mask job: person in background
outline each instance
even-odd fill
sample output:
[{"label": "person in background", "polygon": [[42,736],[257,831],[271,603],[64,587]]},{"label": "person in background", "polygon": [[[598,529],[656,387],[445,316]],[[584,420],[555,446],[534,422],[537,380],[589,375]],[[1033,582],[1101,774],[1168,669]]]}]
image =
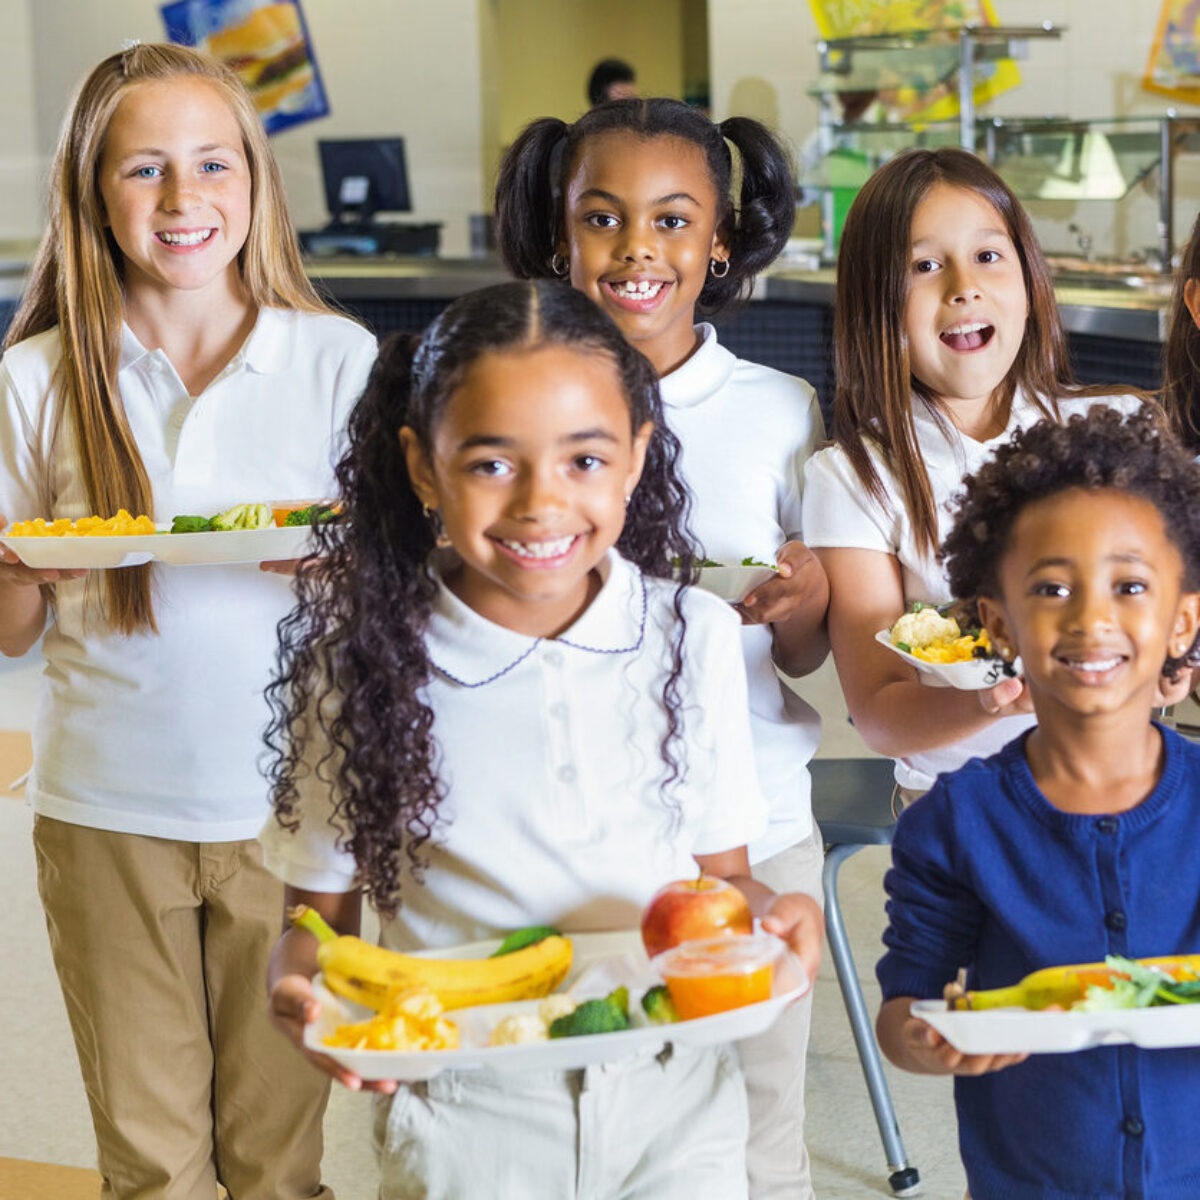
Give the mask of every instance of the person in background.
[{"label": "person in background", "polygon": [[[319,526],[320,565],[298,579],[300,607],[281,628],[281,672],[272,690],[276,817],[261,832],[269,863],[286,881],[289,901],[312,905],[340,932],[357,932],[364,888],[382,917],[382,942],[396,950],[452,946],[539,924],[569,932],[636,929],[641,912],[661,885],[702,870],[735,883],[767,930],[787,939],[811,978],[820,957],[820,911],[808,896],[777,895],[751,878],[744,844],[762,831],[767,811],[756,786],[736,616],[723,603],[672,578],[675,559],[687,579],[694,557],[681,523],[687,502],[651,367],[585,297],[552,283],[508,283],[456,300],[419,340],[390,338],[350,426],[350,449],[337,470],[346,518]],[[731,1049],[675,1046],[668,1052],[559,1072],[448,1072],[412,1086],[383,1082],[376,1132],[382,1166],[381,1200],[591,1196],[731,1200],[745,1196],[746,1097]],[[281,938],[271,969],[273,1014],[297,1045],[319,1011],[310,982],[317,969],[317,940],[296,927]],[[306,1050],[311,1061],[352,1088],[363,1082],[325,1055]]]},{"label": "person in background", "polygon": [[[279,925],[282,887],[263,867],[256,835],[269,805],[258,763],[277,623],[292,607],[288,579],[255,566],[131,567],[103,572],[34,570],[5,549],[0,564],[0,652],[23,655],[44,635],[45,662],[29,786],[40,894],[95,1127],[103,1197],[214,1200],[220,1182],[236,1200],[298,1200],[332,1195],[319,1181],[326,1082],[299,1062],[264,1012],[266,968]],[[52,169],[49,221],[0,361],[0,519],[108,517],[122,508],[168,522],[173,514],[211,514],[240,502],[330,494],[340,433],[374,361],[374,337],[321,303],[302,270],[275,163],[251,98],[233,73],[205,56],[175,45],[139,45],[103,60],[85,80],[66,119]]]},{"label": "person in background", "polygon": [[622,59],[611,58],[602,60],[593,68],[587,84],[587,92],[589,103],[593,108],[610,100],[623,100],[637,97],[636,78],[633,67]]},{"label": "person in background", "polygon": [[[975,601],[995,648],[1021,661],[1038,724],[992,755],[941,776],[928,794],[900,816],[893,843],[885,953],[877,968],[884,1001],[877,1020],[880,1046],[896,1065],[916,1073],[953,1074],[961,1154],[974,1200],[1033,1200],[1129,1196],[1192,1200],[1200,1183],[1200,1109],[1178,1101],[1200,1077],[1200,1049],[1103,1046],[1073,1053],[1009,1054],[962,1053],[910,1010],[915,999],[938,999],[963,967],[971,991],[1012,986],[1032,971],[1067,964],[1193,953],[1200,949],[1200,908],[1192,885],[1200,866],[1195,830],[1200,819],[1200,748],[1150,719],[1163,670],[1173,675],[1194,645],[1200,614],[1200,469],[1152,409],[1127,416],[1100,406],[1063,424],[1043,421],[1023,431],[969,478],[944,548],[953,595]],[[1086,1001],[1093,1009],[1115,1006],[1115,993],[1097,987]]]},{"label": "person in background", "polygon": [[1061,419],[1101,403],[1132,410],[1143,402],[1139,394],[1112,396],[1074,385],[1050,277],[1028,217],[1001,177],[972,153],[952,149],[906,151],[880,168],[858,194],[847,216],[840,255],[835,306],[836,393],[832,444],[807,463],[803,528],[827,571],[831,591],[829,627],[835,661],[851,717],[870,749],[897,759],[896,778],[904,802],[928,789],[938,773],[999,749],[1033,722],[1028,692],[1018,676],[976,692],[924,686],[925,677],[874,638],[917,601],[938,606],[953,599],[936,548],[949,527],[948,503],[966,474],[982,465],[1014,432],[1044,417]]},{"label": "person in background", "polygon": [[[570,125],[551,119],[536,120],[521,133],[502,163],[496,197],[497,242],[507,266],[520,278],[558,278],[587,295],[652,363],[659,377],[666,419],[682,445],[681,471],[695,502],[690,519],[707,558],[734,566],[748,559],[778,567],[776,573],[740,600],[758,778],[771,811],[769,830],[749,846],[755,877],[781,891],[800,891],[820,900],[823,846],[811,813],[809,763],[819,741],[819,718],[776,673],[801,676],[815,669],[829,653],[824,624],[828,593],[822,568],[801,539],[802,465],[825,434],[814,391],[805,381],[741,359],[722,346],[711,323],[696,324],[697,313],[719,313],[736,300],[785,246],[794,216],[790,162],[776,138],[756,120],[734,117],[716,124],[698,110],[673,99],[612,101]],[[803,1137],[804,1071],[812,998],[804,998],[767,1034],[739,1045],[751,1103],[750,1180],[754,1197],[806,1197],[812,1184]],[[738,154],[739,191],[733,195],[731,146]]]}]

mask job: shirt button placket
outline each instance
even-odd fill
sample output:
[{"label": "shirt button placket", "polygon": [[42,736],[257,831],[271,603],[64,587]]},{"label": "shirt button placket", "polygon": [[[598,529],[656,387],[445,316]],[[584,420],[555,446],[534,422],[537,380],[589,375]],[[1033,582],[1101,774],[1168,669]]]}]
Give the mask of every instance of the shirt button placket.
[{"label": "shirt button placket", "polygon": [[570,831],[577,833],[585,827],[586,817],[580,790],[577,786],[578,772],[572,747],[570,707],[566,697],[566,660],[563,650],[549,645],[542,654],[547,699],[548,735],[559,801],[558,806]]}]

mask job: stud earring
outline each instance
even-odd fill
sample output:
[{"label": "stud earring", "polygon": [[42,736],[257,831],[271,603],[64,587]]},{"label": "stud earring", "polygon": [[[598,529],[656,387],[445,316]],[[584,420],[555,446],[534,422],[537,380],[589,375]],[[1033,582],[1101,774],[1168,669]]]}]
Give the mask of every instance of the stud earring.
[{"label": "stud earring", "polygon": [[[720,260],[715,258],[710,260],[710,273],[714,278],[721,279],[728,275],[730,268],[730,259]],[[722,266],[723,270],[717,270],[718,266]]]}]

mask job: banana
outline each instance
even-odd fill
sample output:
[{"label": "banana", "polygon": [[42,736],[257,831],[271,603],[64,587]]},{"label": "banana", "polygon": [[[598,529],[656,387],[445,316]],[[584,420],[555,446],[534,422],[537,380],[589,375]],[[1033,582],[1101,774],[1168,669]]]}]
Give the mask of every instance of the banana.
[{"label": "banana", "polygon": [[338,935],[315,910],[301,904],[288,913],[293,922],[318,937],[318,962],[326,985],[337,994],[379,1012],[397,985],[421,984],[434,992],[446,1010],[547,996],[562,982],[570,970],[573,954],[570,939],[555,935],[499,957],[476,959],[439,959],[404,955],[348,935]]},{"label": "banana", "polygon": [[[1043,968],[1026,976],[1016,984],[1009,987],[977,991],[960,991],[952,985],[947,994],[948,1007],[957,1010],[981,1010],[1004,1007],[1022,1007],[1039,1010],[1051,1005],[1068,1007],[1082,999],[1089,985],[1110,986],[1114,970],[1102,962]],[[1175,978],[1195,978],[1200,971],[1200,955],[1175,955],[1137,960],[1144,965],[1159,967]]]}]

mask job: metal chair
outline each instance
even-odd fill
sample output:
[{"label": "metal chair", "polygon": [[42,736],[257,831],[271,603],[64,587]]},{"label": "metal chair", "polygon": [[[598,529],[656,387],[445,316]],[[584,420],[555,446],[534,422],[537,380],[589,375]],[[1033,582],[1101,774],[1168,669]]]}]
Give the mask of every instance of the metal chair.
[{"label": "metal chair", "polygon": [[837,882],[841,864],[864,846],[890,844],[895,821],[891,806],[893,763],[888,759],[817,759],[811,760],[813,811],[825,843],[823,886],[827,938],[890,1171],[888,1180],[894,1194],[903,1197],[917,1195],[921,1189],[919,1170],[908,1164],[871,1019],[867,1011],[839,904]]}]

